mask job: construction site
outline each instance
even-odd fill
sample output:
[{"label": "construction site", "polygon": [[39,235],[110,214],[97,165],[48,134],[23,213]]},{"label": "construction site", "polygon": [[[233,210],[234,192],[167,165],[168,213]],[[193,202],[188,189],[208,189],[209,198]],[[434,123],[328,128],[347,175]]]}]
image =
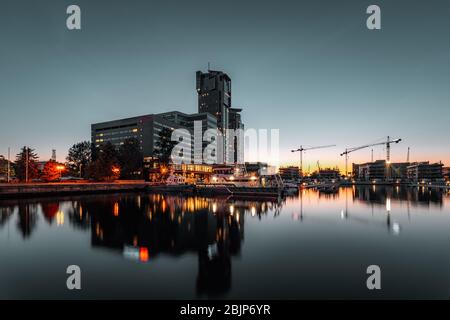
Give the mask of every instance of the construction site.
[{"label": "construction site", "polygon": [[[299,152],[299,166],[280,167],[279,172],[284,181],[296,181],[304,185],[315,184],[322,182],[345,184],[404,184],[412,186],[419,185],[424,185],[442,187],[446,187],[450,186],[450,180],[449,176],[450,168],[444,166],[443,162],[431,163],[428,161],[410,161],[410,148],[409,146],[404,162],[391,162],[391,148],[396,145],[402,142],[402,138],[392,139],[388,136],[384,141],[372,143],[354,147],[348,147],[344,149],[340,156],[345,158],[345,165],[343,174],[338,168],[321,168],[319,160],[317,160],[317,170],[305,172],[303,166],[303,152],[334,147],[337,145],[328,145],[307,147],[301,146],[297,149],[292,149],[291,152]],[[353,152],[371,148],[371,161],[363,163],[351,163],[350,157]],[[374,159],[374,147],[383,146],[385,150],[385,159]]]}]

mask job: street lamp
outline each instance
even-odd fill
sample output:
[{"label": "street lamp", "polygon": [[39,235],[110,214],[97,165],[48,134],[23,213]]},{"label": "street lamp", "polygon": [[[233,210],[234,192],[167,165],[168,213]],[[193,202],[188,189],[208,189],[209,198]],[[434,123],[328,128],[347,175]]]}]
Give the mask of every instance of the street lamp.
[{"label": "street lamp", "polygon": [[63,170],[66,168],[62,165],[57,165],[56,169],[59,171],[59,178],[61,181],[62,170]]},{"label": "street lamp", "polygon": [[9,184],[10,180],[10,147],[8,147],[8,157],[7,161],[8,159],[7,164],[7,181]]}]

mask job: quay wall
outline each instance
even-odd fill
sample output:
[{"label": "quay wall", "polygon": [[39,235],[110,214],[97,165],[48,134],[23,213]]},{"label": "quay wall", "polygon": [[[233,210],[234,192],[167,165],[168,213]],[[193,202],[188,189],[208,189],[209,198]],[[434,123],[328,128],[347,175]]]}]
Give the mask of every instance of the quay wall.
[{"label": "quay wall", "polygon": [[117,192],[146,191],[148,186],[148,184],[144,182],[111,182],[99,183],[39,183],[17,184],[0,184],[0,199],[19,197],[25,197],[51,195],[55,196],[58,195],[83,194]]}]

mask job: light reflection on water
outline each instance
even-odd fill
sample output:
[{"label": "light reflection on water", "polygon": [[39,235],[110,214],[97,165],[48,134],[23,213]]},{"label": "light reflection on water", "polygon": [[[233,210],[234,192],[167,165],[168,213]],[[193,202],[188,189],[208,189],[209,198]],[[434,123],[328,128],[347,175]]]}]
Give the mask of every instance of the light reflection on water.
[{"label": "light reflection on water", "polygon": [[[256,201],[153,194],[115,194],[0,201],[0,298],[281,298],[450,298],[450,292],[450,216],[449,195],[433,190],[367,186],[342,188],[337,193],[321,193],[315,190],[302,190],[297,194],[273,201]],[[65,267],[75,263],[82,268],[82,291],[68,291],[65,286]],[[382,291],[377,293],[366,290],[366,267],[371,264],[380,265],[382,272]]]}]

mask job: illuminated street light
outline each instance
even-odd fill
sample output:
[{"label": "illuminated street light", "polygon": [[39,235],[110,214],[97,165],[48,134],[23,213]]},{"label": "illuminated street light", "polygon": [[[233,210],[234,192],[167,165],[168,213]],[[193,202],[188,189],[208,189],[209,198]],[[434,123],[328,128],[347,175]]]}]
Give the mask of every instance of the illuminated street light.
[{"label": "illuminated street light", "polygon": [[62,173],[62,172],[65,168],[65,166],[61,165],[57,165],[56,169],[59,171],[59,179],[61,179]]}]

